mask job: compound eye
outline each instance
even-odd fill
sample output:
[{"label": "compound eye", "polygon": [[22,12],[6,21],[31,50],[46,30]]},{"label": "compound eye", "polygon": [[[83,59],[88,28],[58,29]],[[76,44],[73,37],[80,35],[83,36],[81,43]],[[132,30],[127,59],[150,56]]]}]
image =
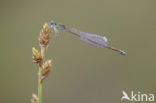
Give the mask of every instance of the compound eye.
[{"label": "compound eye", "polygon": [[51,25],[56,25],[56,24],[52,19],[50,22]]}]

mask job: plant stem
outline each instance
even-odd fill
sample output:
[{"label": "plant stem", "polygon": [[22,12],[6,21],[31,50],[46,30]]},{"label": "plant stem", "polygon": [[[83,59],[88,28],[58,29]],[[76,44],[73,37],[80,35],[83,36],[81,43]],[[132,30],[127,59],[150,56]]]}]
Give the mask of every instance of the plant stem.
[{"label": "plant stem", "polygon": [[41,74],[42,68],[40,66],[39,68],[38,81],[38,103],[42,103],[42,98],[41,100],[42,96],[42,87],[41,78]]}]

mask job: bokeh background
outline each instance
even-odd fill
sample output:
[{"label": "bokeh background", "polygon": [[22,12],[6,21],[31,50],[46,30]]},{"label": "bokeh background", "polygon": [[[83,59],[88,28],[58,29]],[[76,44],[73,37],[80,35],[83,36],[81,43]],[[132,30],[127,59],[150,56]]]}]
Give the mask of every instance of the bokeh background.
[{"label": "bokeh background", "polygon": [[0,0],[0,103],[30,103],[32,93],[37,93],[37,78],[38,66],[32,63],[32,47],[35,47],[39,49],[38,38],[40,31],[44,23],[53,20],[79,29],[87,32],[96,33],[105,36],[109,39],[111,45],[126,51],[128,53],[125,57],[115,52],[102,48],[96,48],[81,41],[71,34],[64,32],[60,32],[60,36],[52,40],[45,57],[53,60],[53,69],[48,78],[44,81],[43,88],[43,103],[120,103],[123,90],[130,94],[132,90],[136,92],[139,91],[146,94],[151,93],[156,94],[156,50],[155,46],[156,42],[156,1],[154,0]]}]

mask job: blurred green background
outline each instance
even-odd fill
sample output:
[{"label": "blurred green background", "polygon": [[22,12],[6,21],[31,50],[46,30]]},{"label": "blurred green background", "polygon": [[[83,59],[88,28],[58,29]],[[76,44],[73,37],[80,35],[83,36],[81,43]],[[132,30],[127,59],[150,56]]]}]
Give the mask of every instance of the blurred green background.
[{"label": "blurred green background", "polygon": [[111,45],[126,51],[129,55],[124,56],[104,48],[96,48],[85,43],[69,33],[61,32],[59,37],[52,40],[45,57],[53,60],[53,69],[48,78],[44,81],[43,88],[43,103],[120,103],[123,89],[128,93],[132,90],[136,92],[139,91],[142,93],[151,93],[156,94],[156,84],[155,80],[156,76],[156,50],[155,46],[156,42],[155,38],[156,38],[156,0],[78,0],[0,0],[0,64],[1,68],[0,73],[0,103],[30,103],[32,93],[37,93],[37,78],[38,66],[32,62],[32,47],[35,47],[39,49],[38,38],[40,31],[44,23],[54,20],[87,32],[96,33],[105,36],[109,39]]}]

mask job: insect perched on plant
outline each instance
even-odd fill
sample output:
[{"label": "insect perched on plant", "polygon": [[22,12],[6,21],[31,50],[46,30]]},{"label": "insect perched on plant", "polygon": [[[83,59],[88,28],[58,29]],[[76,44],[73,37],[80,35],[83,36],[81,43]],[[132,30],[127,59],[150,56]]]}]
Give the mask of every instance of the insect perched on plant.
[{"label": "insect perched on plant", "polygon": [[50,23],[52,29],[53,28],[56,35],[58,32],[58,30],[63,30],[71,33],[78,37],[79,39],[89,44],[99,48],[104,48],[104,47],[114,51],[118,52],[122,55],[124,55],[127,53],[119,49],[112,47],[108,45],[109,43],[108,44],[108,39],[104,36],[102,36],[95,34],[90,33],[81,31],[76,29],[76,28],[69,27],[65,25],[61,24],[58,24],[52,20]]}]

